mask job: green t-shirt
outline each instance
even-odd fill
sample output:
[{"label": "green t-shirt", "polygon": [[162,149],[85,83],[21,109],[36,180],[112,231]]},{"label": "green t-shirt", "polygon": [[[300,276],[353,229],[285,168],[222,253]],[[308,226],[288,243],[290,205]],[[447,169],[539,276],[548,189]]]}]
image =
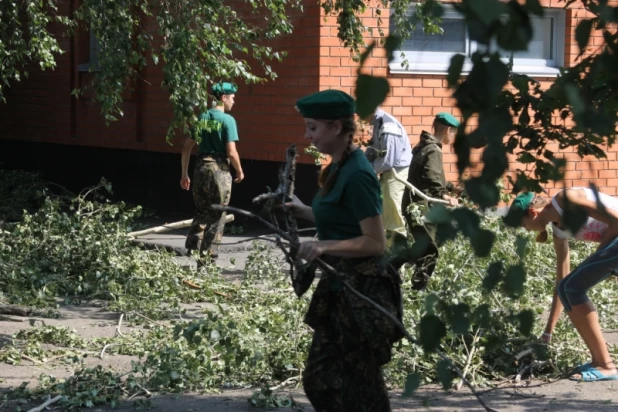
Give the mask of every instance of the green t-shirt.
[{"label": "green t-shirt", "polygon": [[236,121],[231,115],[225,113],[221,110],[217,109],[211,109],[206,112],[201,114],[200,121],[216,121],[221,127],[214,127],[209,131],[203,130],[201,133],[201,141],[199,144],[199,155],[214,155],[227,157],[226,143],[231,142],[235,142],[239,140],[238,135]]},{"label": "green t-shirt", "polygon": [[[312,209],[315,217],[317,233],[320,240],[343,240],[362,236],[362,231],[359,222],[367,218],[381,215],[382,209],[381,189],[379,182],[371,165],[361,150],[356,150],[351,153],[341,168],[336,180],[329,193],[322,197],[320,192],[313,198]],[[330,174],[339,166],[336,162],[330,165]]]}]

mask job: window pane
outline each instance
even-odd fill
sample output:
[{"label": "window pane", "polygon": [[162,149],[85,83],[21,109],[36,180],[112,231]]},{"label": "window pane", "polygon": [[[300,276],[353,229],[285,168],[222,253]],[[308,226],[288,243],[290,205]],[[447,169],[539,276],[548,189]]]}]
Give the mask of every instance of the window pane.
[{"label": "window pane", "polygon": [[[553,50],[554,38],[554,17],[546,17],[545,19],[533,18],[531,20],[533,27],[533,37],[528,46],[528,50],[514,53],[514,58],[525,59],[533,59],[554,60],[555,51]],[[510,52],[500,50],[500,53],[506,56],[510,56]]]},{"label": "window pane", "polygon": [[444,31],[443,34],[428,34],[424,33],[422,24],[417,24],[416,28],[409,39],[404,42],[402,49],[408,51],[443,52],[466,53],[466,32],[465,21],[462,19],[453,19],[443,18],[441,26]]}]

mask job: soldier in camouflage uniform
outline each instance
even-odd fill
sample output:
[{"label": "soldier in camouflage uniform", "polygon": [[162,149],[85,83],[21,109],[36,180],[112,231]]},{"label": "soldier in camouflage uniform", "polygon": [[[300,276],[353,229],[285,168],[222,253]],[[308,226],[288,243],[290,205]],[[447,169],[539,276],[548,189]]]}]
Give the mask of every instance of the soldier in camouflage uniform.
[{"label": "soldier in camouflage uniform", "polygon": [[[190,255],[195,250],[199,250],[198,267],[203,264],[203,259],[207,258],[212,262],[218,257],[218,244],[221,240],[224,228],[226,213],[212,210],[211,205],[215,204],[228,205],[231,195],[232,177],[230,173],[230,161],[236,172],[235,184],[241,182],[244,176],[235,143],[239,140],[235,118],[225,112],[231,110],[237,88],[229,83],[218,83],[213,86],[213,94],[217,100],[213,108],[200,115],[200,123],[209,129],[201,130],[201,140],[199,144],[198,160],[194,171],[193,196],[197,214],[192,223],[185,244]],[[183,147],[181,164],[182,168],[181,187],[186,190],[190,190],[190,180],[188,176],[188,166],[190,154],[195,142],[192,136],[187,138]]]},{"label": "soldier in camouflage uniform", "polygon": [[[442,144],[453,144],[459,122],[455,117],[448,113],[443,112],[436,115],[433,125],[433,134],[425,131],[422,132],[419,143],[413,148],[413,158],[409,170],[408,181],[415,187],[430,197],[447,200],[453,206],[458,204],[458,200],[448,194],[454,186],[446,182],[442,154]],[[438,255],[438,246],[436,240],[436,226],[430,223],[419,225],[412,221],[407,211],[412,202],[423,204],[426,201],[419,196],[415,196],[406,188],[402,205],[409,228],[414,240],[414,245],[393,259],[392,264],[397,270],[406,263],[414,264],[415,268],[412,280],[412,289],[417,290],[424,290],[436,266]]]},{"label": "soldier in camouflage uniform", "polygon": [[344,282],[372,300],[401,321],[402,315],[400,288],[401,281],[397,272],[386,268],[384,260],[386,241],[381,217],[382,207],[380,184],[372,167],[362,151],[353,143],[355,102],[348,94],[335,90],[326,90],[299,99],[296,106],[305,119],[307,137],[321,153],[331,155],[333,161],[323,172],[320,178],[320,190],[309,207],[296,198],[287,205],[297,217],[315,222],[319,240],[301,243],[297,257],[310,262],[319,257],[337,269],[343,277],[324,272],[313,295],[305,320],[315,331],[303,377],[303,385],[308,398],[317,412],[387,412],[391,410],[381,367],[390,361],[392,347],[403,335],[391,320],[353,294]]}]

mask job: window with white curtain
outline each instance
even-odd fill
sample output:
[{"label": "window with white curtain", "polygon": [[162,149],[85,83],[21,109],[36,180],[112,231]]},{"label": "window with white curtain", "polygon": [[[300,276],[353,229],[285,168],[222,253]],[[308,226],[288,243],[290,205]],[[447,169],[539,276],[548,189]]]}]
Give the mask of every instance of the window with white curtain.
[{"label": "window with white curtain", "polygon": [[[478,49],[484,46],[470,40],[463,15],[459,14],[451,5],[443,5],[445,12],[440,26],[444,32],[440,34],[426,34],[423,29],[422,24],[418,24],[408,40],[402,43],[401,50],[394,50],[394,59],[390,64],[390,72],[397,73],[442,74],[447,73],[451,57],[457,53],[464,54],[467,58],[464,65],[463,72],[468,72],[471,68],[470,56]],[[530,16],[533,27],[533,36],[527,51],[513,52],[514,72],[536,76],[556,76],[559,72],[558,68],[562,66],[564,61],[565,33],[565,14],[563,9],[545,9],[545,17]],[[500,50],[505,62],[509,59],[511,52]],[[494,39],[491,50],[499,50]],[[391,33],[395,32],[395,25],[391,22]],[[408,67],[401,66],[407,60]]]}]

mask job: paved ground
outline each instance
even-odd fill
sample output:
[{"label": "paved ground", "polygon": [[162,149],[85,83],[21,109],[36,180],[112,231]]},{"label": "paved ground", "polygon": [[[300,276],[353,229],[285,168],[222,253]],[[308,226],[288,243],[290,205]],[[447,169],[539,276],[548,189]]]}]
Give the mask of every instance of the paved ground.
[{"label": "paved ground", "polygon": [[[524,385],[487,392],[482,397],[492,409],[503,412],[544,411],[618,411],[618,382],[579,383],[563,380],[551,383],[535,382],[530,385]],[[254,410],[247,402],[253,391],[249,388],[242,390],[232,390],[210,395],[186,394],[157,396],[153,400],[153,411],[213,411],[232,412]],[[459,412],[484,410],[466,388],[456,391],[446,392],[433,385],[423,387],[411,398],[402,398],[400,390],[390,391],[394,411],[446,411]],[[83,305],[78,307],[72,306],[60,306],[60,319],[43,319],[49,325],[64,325],[75,328],[82,337],[114,336],[119,315],[105,312],[94,306]],[[71,368],[65,365],[53,364],[34,366],[27,361],[17,367],[4,364],[0,367],[0,390],[14,387],[25,381],[35,382],[37,377],[44,372],[60,377],[71,375]],[[232,276],[241,274],[252,243],[222,245],[221,254],[218,264],[226,269],[226,273]],[[171,233],[145,236],[139,239],[152,245],[165,245],[182,252],[185,234],[181,231]],[[88,361],[90,365],[100,364],[112,366],[120,372],[130,369],[131,356],[117,356],[90,357]],[[0,321],[0,339],[9,337],[18,330],[28,327],[28,323]],[[289,393],[306,412],[314,411],[300,389],[291,389]],[[224,237],[223,243],[233,243],[251,237],[247,235],[229,235]],[[4,404],[0,397],[0,411],[14,411],[15,405]],[[195,262],[185,257],[176,257],[180,265],[194,265]],[[131,401],[121,404],[120,410],[132,410]],[[111,411],[111,409],[100,408],[96,411]],[[287,411],[292,409],[282,408]]]}]

